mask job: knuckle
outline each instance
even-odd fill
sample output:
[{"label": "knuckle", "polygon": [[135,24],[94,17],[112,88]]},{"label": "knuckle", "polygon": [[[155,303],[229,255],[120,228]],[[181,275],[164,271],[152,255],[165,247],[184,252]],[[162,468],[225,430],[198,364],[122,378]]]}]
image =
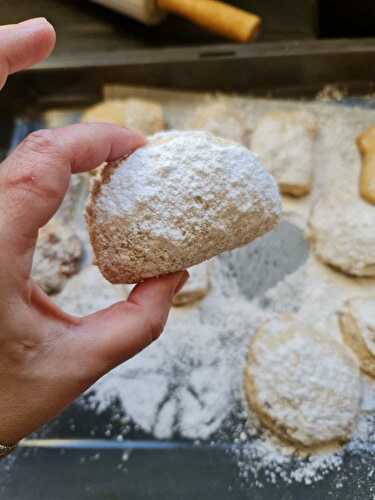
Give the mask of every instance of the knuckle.
[{"label": "knuckle", "polygon": [[32,172],[26,172],[12,173],[5,178],[4,183],[6,189],[13,193],[13,196],[18,196],[17,193],[21,193],[22,199],[24,201],[24,194],[27,193],[32,196],[39,199],[44,202],[50,200],[60,199],[60,189],[53,180],[46,178],[35,168]]},{"label": "knuckle", "polygon": [[49,153],[57,150],[58,146],[54,132],[52,130],[44,129],[40,129],[42,130],[35,131],[29,134],[24,141],[24,147],[33,152],[34,153],[42,154]]},{"label": "knuckle", "polygon": [[0,184],[16,196],[19,191],[22,195],[26,192],[44,202],[50,200],[56,200],[61,198],[62,192],[68,185],[70,176],[70,170],[69,165],[65,162],[55,135],[54,131],[48,130],[40,130],[30,133],[19,147],[18,151],[14,155],[10,155],[7,160],[9,167],[5,169],[3,174],[0,179]]},{"label": "knuckle", "polygon": [[164,323],[161,317],[159,317],[156,315],[146,315],[144,318],[144,329],[150,341],[150,343],[158,339],[162,333],[164,328]]}]

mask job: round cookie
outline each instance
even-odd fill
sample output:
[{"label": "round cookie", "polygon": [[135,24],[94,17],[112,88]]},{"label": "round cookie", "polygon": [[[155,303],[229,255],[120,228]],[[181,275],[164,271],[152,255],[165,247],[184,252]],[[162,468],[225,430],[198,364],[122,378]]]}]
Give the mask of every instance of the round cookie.
[{"label": "round cookie", "polygon": [[172,304],[175,306],[183,306],[190,305],[204,299],[204,297],[209,293],[211,279],[210,274],[210,262],[205,261],[198,265],[188,269],[189,274],[189,278],[187,282],[177,294],[173,297]]},{"label": "round cookie", "polygon": [[79,272],[83,250],[82,245],[79,238],[71,228],[67,225],[53,221],[50,221],[47,225],[40,230],[33,260],[32,276],[34,280],[47,294],[51,294],[59,292],[64,286],[68,278]]},{"label": "round cookie", "polygon": [[310,449],[325,445],[344,442],[350,438],[354,427],[359,408],[360,392],[359,370],[356,361],[349,351],[332,337],[322,335],[288,317],[283,317],[264,324],[252,340],[245,372],[245,391],[249,405],[258,415],[261,421],[281,438],[303,448]]},{"label": "round cookie", "polygon": [[339,320],[342,336],[345,342],[352,350],[358,358],[362,370],[370,376],[375,377],[375,297],[370,298],[355,298],[347,301],[339,313]]},{"label": "round cookie", "polygon": [[309,223],[309,237],[312,242],[315,253],[324,262],[350,275],[362,277],[368,277],[375,276],[375,211],[373,206],[368,204],[357,196],[334,190],[321,197],[313,208]]},{"label": "round cookie", "polygon": [[219,98],[217,101],[207,103],[198,107],[191,119],[190,128],[195,129],[201,129],[228,140],[234,141],[240,143],[244,142],[245,132],[245,127],[239,112],[233,108],[230,104]]},{"label": "round cookie", "polygon": [[126,127],[133,130],[137,130],[146,135],[151,135],[164,129],[165,125],[162,106],[159,103],[141,99],[132,98],[124,100],[111,100],[100,103],[86,110],[82,117],[81,121],[85,123],[94,122],[101,122],[110,123]]},{"label": "round cookie", "polygon": [[97,263],[104,276],[113,283],[135,283],[147,278],[182,270],[209,259],[215,255],[248,243],[271,229],[279,219],[281,205],[277,187],[272,177],[261,167],[256,158],[247,148],[224,140],[202,131],[163,132],[152,137],[147,145],[138,149],[126,159],[113,164],[102,170],[101,177],[95,182],[87,208],[86,219]]}]

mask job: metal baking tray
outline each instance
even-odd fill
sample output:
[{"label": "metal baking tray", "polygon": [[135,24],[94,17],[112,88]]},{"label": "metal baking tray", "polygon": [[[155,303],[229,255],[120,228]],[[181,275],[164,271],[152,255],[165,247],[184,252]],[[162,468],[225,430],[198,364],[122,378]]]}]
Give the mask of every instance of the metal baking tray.
[{"label": "metal baking tray", "polygon": [[[336,489],[336,476],[334,471],[312,486],[265,483],[261,490],[251,481],[241,482],[235,462],[228,450],[233,444],[211,445],[208,441],[196,444],[183,440],[161,442],[134,428],[125,441],[118,441],[113,437],[120,433],[121,425],[113,416],[121,409],[114,407],[100,416],[74,403],[56,420],[39,433],[13,457],[1,463],[0,495],[3,500],[86,500],[161,499],[186,500],[192,497],[205,499],[300,500],[336,499],[345,500],[370,500],[374,488],[367,472],[373,465],[356,454],[345,458],[345,477],[342,488]],[[345,89],[348,94],[342,105],[375,106],[375,102],[365,96],[372,90],[375,79],[375,40],[347,40],[270,43],[259,43],[253,46],[215,46],[153,50],[119,50],[108,53],[99,51],[94,55],[59,55],[31,70],[12,77],[0,98],[1,131],[0,146],[3,155],[32,131],[42,126],[41,113],[52,108],[79,108],[100,99],[103,83],[118,83],[179,89],[242,92],[247,94],[307,99],[327,84],[335,84]],[[118,467],[124,452],[130,453],[130,458],[123,467]]]}]

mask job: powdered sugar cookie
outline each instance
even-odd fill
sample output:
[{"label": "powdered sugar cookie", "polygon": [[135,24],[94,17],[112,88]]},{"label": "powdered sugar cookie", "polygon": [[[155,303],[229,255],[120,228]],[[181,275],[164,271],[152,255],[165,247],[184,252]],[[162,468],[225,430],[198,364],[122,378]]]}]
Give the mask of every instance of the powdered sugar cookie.
[{"label": "powdered sugar cookie", "polygon": [[229,142],[202,131],[160,133],[152,137],[147,145],[138,149],[126,159],[115,163],[102,170],[101,178],[95,182],[87,208],[86,217],[91,240],[98,266],[105,277],[113,283],[131,283],[192,267],[222,252],[246,244],[270,230],[278,221],[281,209],[277,187],[273,179],[260,165],[253,154],[243,146]]},{"label": "powdered sugar cookie", "polygon": [[124,100],[111,100],[100,103],[86,110],[82,117],[81,121],[85,123],[92,122],[100,122],[111,123],[131,129],[140,131],[146,135],[151,135],[164,129],[165,125],[162,106],[159,103],[142,99],[131,98]]},{"label": "powdered sugar cookie", "polygon": [[81,242],[77,235],[66,225],[52,221],[40,230],[33,261],[32,277],[46,293],[50,294],[59,292],[64,286],[67,279],[78,272],[80,267],[80,260],[82,256],[83,250]]},{"label": "powdered sugar cookie", "polygon": [[358,358],[363,371],[375,378],[375,297],[368,298],[355,298],[347,301],[339,313],[339,320],[342,336],[346,344],[351,348]]},{"label": "powdered sugar cookie", "polygon": [[360,393],[359,369],[354,358],[345,346],[328,336],[317,333],[307,326],[286,317],[265,323],[252,340],[245,372],[245,391],[250,406],[258,415],[263,423],[282,438],[297,445],[307,448],[311,448],[324,445],[344,442],[349,439],[354,428],[359,407]]},{"label": "powdered sugar cookie", "polygon": [[313,244],[316,255],[324,262],[350,275],[365,277],[375,276],[375,212],[374,207],[364,201],[359,197],[343,191],[334,190],[322,196],[313,208],[309,223],[308,235]]},{"label": "powdered sugar cookie", "polygon": [[311,188],[313,168],[313,149],[317,131],[317,121],[311,113],[303,111],[270,112],[262,117],[254,131],[251,141],[251,149],[259,156],[262,163],[275,177],[282,193],[297,196],[302,196],[308,193]]},{"label": "powdered sugar cookie", "polygon": [[181,306],[193,303],[203,299],[208,293],[210,286],[210,262],[204,262],[189,269],[189,279],[182,289],[177,293],[173,299],[173,305],[177,306]]},{"label": "powdered sugar cookie", "polygon": [[232,104],[222,99],[218,99],[218,100],[199,106],[193,115],[190,124],[190,128],[204,130],[222,138],[241,143],[244,141],[245,135],[245,128],[243,120],[238,110],[235,109]]}]

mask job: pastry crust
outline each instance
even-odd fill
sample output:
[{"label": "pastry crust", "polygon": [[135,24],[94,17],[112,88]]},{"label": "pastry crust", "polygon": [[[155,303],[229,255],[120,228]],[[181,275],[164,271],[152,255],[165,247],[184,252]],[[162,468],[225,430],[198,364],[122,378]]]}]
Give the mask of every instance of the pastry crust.
[{"label": "pastry crust", "polygon": [[218,100],[199,106],[193,115],[190,125],[191,129],[201,129],[228,140],[234,141],[239,143],[243,143],[245,139],[245,129],[244,120],[238,110],[234,109],[233,105],[222,99],[218,99]]},{"label": "pastry crust", "polygon": [[375,276],[375,209],[359,197],[343,190],[334,189],[327,194],[323,194],[312,209],[307,236],[311,241],[315,252],[319,259],[333,267],[349,275],[361,277],[370,277]]},{"label": "pastry crust", "polygon": [[264,171],[250,151],[245,147],[225,141],[205,132],[170,132],[154,135],[145,147],[139,149],[128,157],[104,168],[99,179],[95,181],[86,211],[88,228],[97,263],[104,276],[113,283],[136,283],[147,278],[182,270],[198,264],[220,253],[248,243],[271,229],[278,222],[281,206],[277,188],[272,177]]},{"label": "pastry crust", "polygon": [[313,170],[313,148],[318,129],[317,120],[311,113],[303,111],[285,111],[268,113],[261,118],[253,134],[251,142],[251,149],[259,156],[262,163],[276,179],[282,193],[300,197],[309,193],[311,189]]},{"label": "pastry crust", "polygon": [[174,306],[183,306],[192,304],[203,299],[207,294],[210,287],[210,262],[202,262],[202,263],[189,269],[189,279],[182,289],[175,295],[172,302]]},{"label": "pastry crust", "polygon": [[32,277],[47,294],[51,294],[59,292],[64,286],[68,278],[72,276],[78,272],[80,268],[80,261],[82,256],[83,250],[81,242],[77,235],[66,225],[52,221],[40,230],[33,261]]},{"label": "pastry crust", "polygon": [[142,99],[131,98],[124,100],[111,100],[102,102],[87,109],[84,113],[81,119],[82,123],[99,122],[112,123],[120,126],[139,131],[146,135],[150,135],[165,129],[165,124],[163,110],[159,103]]},{"label": "pastry crust", "polygon": [[356,355],[359,361],[361,369],[370,376],[375,378],[375,297],[369,298],[359,298],[348,300],[339,313],[339,322],[342,335],[344,341]]},{"label": "pastry crust", "polygon": [[363,199],[372,204],[375,204],[375,126],[372,126],[357,137],[357,145],[362,157],[362,163],[360,176],[359,189],[360,194]]},{"label": "pastry crust", "polygon": [[263,424],[284,440],[302,448],[311,449],[323,446],[342,443],[349,439],[353,430],[358,412],[360,395],[360,382],[358,366],[353,356],[343,345],[327,335],[322,335],[289,317],[284,317],[264,324],[257,333],[251,342],[244,379],[246,398],[251,409],[255,411]]}]

